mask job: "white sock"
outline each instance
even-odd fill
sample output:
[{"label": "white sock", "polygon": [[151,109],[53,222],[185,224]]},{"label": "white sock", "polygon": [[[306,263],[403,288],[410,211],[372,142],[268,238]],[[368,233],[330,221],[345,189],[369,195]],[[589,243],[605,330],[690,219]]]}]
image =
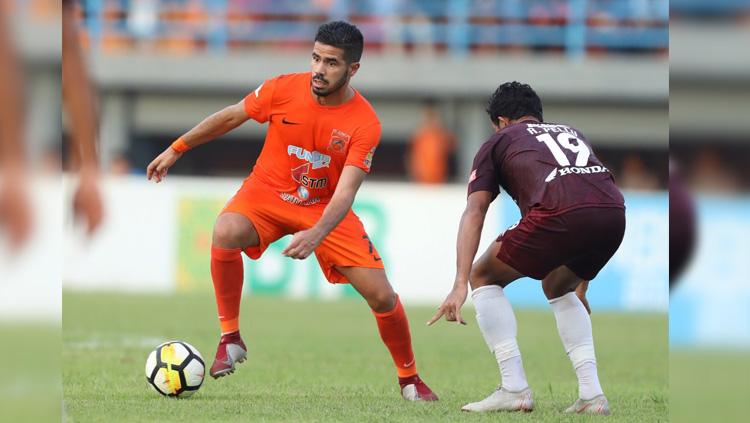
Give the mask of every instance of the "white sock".
[{"label": "white sock", "polygon": [[529,387],[524,370],[520,351],[516,342],[517,327],[516,320],[511,306],[501,287],[494,285],[489,285],[473,290],[472,298],[476,308],[478,325],[489,348],[495,356],[501,373],[502,386],[506,391],[519,392]]},{"label": "white sock", "polygon": [[590,399],[603,393],[598,378],[592,330],[590,317],[581,301],[575,293],[571,292],[565,295],[549,301],[556,319],[559,334],[565,349],[574,367],[579,383],[579,398],[584,399]]}]

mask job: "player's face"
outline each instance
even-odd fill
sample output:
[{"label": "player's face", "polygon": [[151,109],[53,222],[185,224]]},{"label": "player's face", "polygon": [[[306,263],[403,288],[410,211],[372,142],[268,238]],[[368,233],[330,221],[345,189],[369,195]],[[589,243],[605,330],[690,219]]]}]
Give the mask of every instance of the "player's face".
[{"label": "player's face", "polygon": [[312,55],[311,66],[311,85],[313,93],[318,96],[324,97],[334,93],[340,90],[346,86],[349,80],[356,72],[359,67],[359,63],[347,64],[344,58],[342,49],[317,42],[315,42]]}]

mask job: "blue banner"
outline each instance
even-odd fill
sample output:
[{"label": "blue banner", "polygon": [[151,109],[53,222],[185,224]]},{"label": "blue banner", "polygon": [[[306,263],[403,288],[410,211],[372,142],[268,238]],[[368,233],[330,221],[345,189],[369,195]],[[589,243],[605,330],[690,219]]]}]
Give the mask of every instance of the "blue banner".
[{"label": "blue banner", "polygon": [[670,304],[670,346],[708,347],[721,346],[750,347],[750,283],[748,279],[750,264],[750,197],[715,197],[700,197],[696,202],[698,219],[697,246],[691,263],[677,287],[673,289]]},{"label": "blue banner", "polygon": [[[641,193],[631,192],[625,193],[626,211],[626,231],[623,242],[616,254],[599,274],[591,283],[587,297],[592,308],[596,311],[647,311],[666,312],[669,306],[668,261],[668,230],[668,197],[666,192],[652,193]],[[505,290],[514,306],[525,307],[548,307],[547,300],[542,291],[540,282],[528,278],[524,278],[514,282]],[[501,227],[506,228],[520,220],[520,213],[516,204],[506,195],[502,195],[499,216]]]}]

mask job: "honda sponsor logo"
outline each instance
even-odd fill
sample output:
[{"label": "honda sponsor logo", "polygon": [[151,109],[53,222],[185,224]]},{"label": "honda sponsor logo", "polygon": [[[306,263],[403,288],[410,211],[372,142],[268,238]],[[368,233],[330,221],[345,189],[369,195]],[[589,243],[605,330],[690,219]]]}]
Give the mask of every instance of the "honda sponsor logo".
[{"label": "honda sponsor logo", "polygon": [[569,167],[557,168],[553,169],[551,173],[546,177],[545,182],[550,182],[556,178],[571,174],[593,174],[609,172],[609,171],[606,167],[598,165],[592,165],[594,166],[582,167],[575,167],[573,166]]}]

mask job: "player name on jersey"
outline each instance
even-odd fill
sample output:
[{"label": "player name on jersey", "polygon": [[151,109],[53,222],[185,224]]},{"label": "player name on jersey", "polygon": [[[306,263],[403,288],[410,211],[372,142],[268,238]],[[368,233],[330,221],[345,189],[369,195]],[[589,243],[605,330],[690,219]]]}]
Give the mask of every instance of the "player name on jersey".
[{"label": "player name on jersey", "polygon": [[565,132],[577,137],[579,136],[578,132],[574,129],[567,125],[559,124],[533,123],[526,123],[526,129],[528,133],[534,135],[544,133],[546,132],[559,133]]}]

